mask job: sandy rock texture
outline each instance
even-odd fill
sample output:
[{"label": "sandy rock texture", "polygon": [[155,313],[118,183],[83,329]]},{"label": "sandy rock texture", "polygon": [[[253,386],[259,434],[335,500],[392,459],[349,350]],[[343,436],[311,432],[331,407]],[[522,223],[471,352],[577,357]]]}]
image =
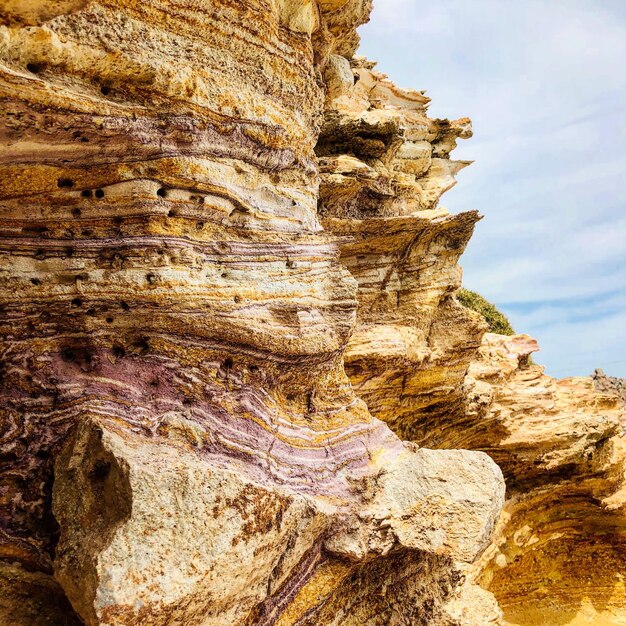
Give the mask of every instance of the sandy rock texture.
[{"label": "sandy rock texture", "polygon": [[458,261],[480,216],[470,212],[451,216],[437,204],[441,194],[454,185],[454,176],[466,163],[449,159],[457,140],[472,136],[469,121],[431,120],[426,114],[427,99],[423,93],[398,89],[367,60],[332,58],[326,72],[328,83],[325,120],[316,150],[321,161],[320,212],[325,229],[338,236],[342,261],[358,282],[357,322],[344,357],[346,369],[357,394],[365,400],[370,410],[403,438],[433,448],[482,450],[499,464],[507,482],[507,500],[493,543],[473,568],[446,608],[465,624],[545,625],[626,623],[626,571],[624,426],[626,413],[621,382],[597,372],[593,378],[554,380],[530,359],[539,346],[530,337],[485,334],[485,322],[454,299],[461,279]]},{"label": "sandy rock texture", "polygon": [[514,624],[624,623],[623,410],[616,395],[597,392],[591,379],[551,380],[527,358],[536,346],[529,337],[485,335],[485,321],[454,299],[462,280],[458,261],[480,217],[474,211],[451,216],[438,202],[467,163],[450,158],[458,140],[471,137],[471,122],[430,119],[424,92],[399,89],[356,52],[358,26],[369,18],[371,0],[7,0],[0,13],[0,624],[91,626],[466,626]]},{"label": "sandy rock texture", "polygon": [[544,624],[548,626],[594,624],[620,625],[626,622],[626,445],[623,428],[626,406],[615,393],[598,392],[591,376],[556,380],[543,374],[543,369],[530,361],[530,355],[539,348],[534,340],[524,335],[509,337],[486,333],[476,361],[472,363],[467,379],[467,421],[464,435],[450,444],[487,451],[503,470],[507,484],[507,499],[493,543],[475,567],[481,584],[496,596],[508,624]]},{"label": "sandy rock texture", "polygon": [[325,73],[328,83],[325,119],[316,151],[320,161],[320,212],[325,229],[338,237],[342,261],[358,283],[357,322],[345,355],[346,370],[358,395],[365,400],[372,414],[390,424],[401,437],[439,448],[438,430],[446,420],[455,425],[463,400],[463,379],[486,327],[483,319],[459,304],[453,296],[462,283],[458,261],[480,217],[475,211],[452,215],[437,204],[441,195],[455,184],[455,174],[469,163],[449,158],[458,140],[472,137],[470,121],[465,118],[454,121],[431,119],[427,114],[429,99],[421,92],[399,89],[374,68],[374,64],[359,57],[349,60],[332,56]]},{"label": "sandy rock texture", "polygon": [[[482,452],[430,451],[403,442],[365,407],[344,371],[344,354],[357,320],[358,282],[342,262],[336,234],[325,231],[319,219],[320,182],[318,157],[330,68],[349,65],[357,43],[356,27],[368,17],[371,3],[363,0],[129,1],[3,3],[0,32],[0,335],[2,342],[0,377],[0,622],[15,624],[157,625],[458,623],[449,605],[465,586],[467,568],[486,547],[503,503],[504,487],[501,470]],[[423,203],[435,203],[442,186],[434,180],[423,188]]]}]

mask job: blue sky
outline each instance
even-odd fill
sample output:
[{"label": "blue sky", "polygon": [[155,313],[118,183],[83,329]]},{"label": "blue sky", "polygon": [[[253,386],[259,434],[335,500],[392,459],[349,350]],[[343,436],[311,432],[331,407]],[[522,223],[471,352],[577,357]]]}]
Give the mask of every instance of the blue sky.
[{"label": "blue sky", "polygon": [[473,119],[474,138],[460,142],[454,157],[476,161],[458,175],[458,185],[444,196],[441,204],[453,212],[477,208],[484,216],[462,260],[465,286],[484,294],[509,316],[516,330],[537,337],[543,350],[534,357],[552,376],[589,375],[597,366],[614,376],[626,376],[626,1],[617,0],[440,0],[436,3],[419,0],[375,0],[371,22],[360,29],[362,41],[359,53],[378,61],[378,67],[400,86],[426,90],[431,99],[430,117],[469,117]]}]

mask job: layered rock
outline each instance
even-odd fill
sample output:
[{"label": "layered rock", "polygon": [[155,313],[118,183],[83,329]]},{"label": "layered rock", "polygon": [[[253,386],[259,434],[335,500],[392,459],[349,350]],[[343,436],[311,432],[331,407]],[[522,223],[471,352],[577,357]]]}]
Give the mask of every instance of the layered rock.
[{"label": "layered rock", "polygon": [[374,415],[386,421],[401,436],[437,448],[441,442],[435,426],[446,420],[455,425],[463,399],[463,380],[486,326],[484,320],[456,302],[453,294],[461,285],[460,258],[480,216],[475,211],[452,216],[437,204],[441,195],[455,183],[454,176],[468,162],[449,159],[458,139],[472,136],[469,120],[446,121],[427,117],[428,98],[421,92],[399,90],[363,58],[347,59],[333,57],[325,73],[329,84],[325,120],[316,150],[321,160],[320,213],[325,228],[337,236],[341,247],[341,260],[358,282],[357,326],[350,339],[345,356],[346,370],[356,391]]},{"label": "layered rock", "polygon": [[[467,624],[505,623],[531,625],[594,623],[621,624],[626,618],[624,554],[624,407],[618,402],[619,384],[602,377],[553,380],[529,358],[538,347],[530,337],[486,334],[484,321],[458,303],[454,295],[461,282],[457,262],[479,217],[472,213],[450,216],[436,205],[441,193],[450,187],[459,165],[448,159],[456,139],[471,135],[466,119],[451,123],[428,119],[425,108],[429,100],[422,93],[398,90],[362,59],[332,61],[326,74],[330,84],[325,121],[317,148],[321,167],[320,210],[325,228],[338,236],[342,261],[358,282],[357,326],[349,341],[344,363],[353,385],[374,415],[384,420],[402,437],[430,447],[475,449],[488,453],[502,469],[506,479],[508,499],[494,541],[447,608]],[[470,582],[479,582],[488,593],[480,593]]]},{"label": "layered rock", "polygon": [[[321,131],[325,73],[332,92],[334,66],[345,69],[356,45],[355,28],[370,12],[368,0],[196,2],[102,0],[56,3],[33,1],[3,6],[0,34],[1,149],[0,178],[0,280],[2,356],[0,391],[0,547],[1,621],[13,623],[160,624],[263,624],[460,623],[452,604],[471,586],[462,585],[467,566],[485,547],[502,504],[503,484],[499,468],[483,453],[423,450],[402,442],[366,408],[343,371],[343,356],[356,322],[357,282],[340,261],[336,240],[351,223],[324,232],[318,220],[319,182],[315,149],[328,142],[328,130]],[[458,167],[446,158],[456,136],[468,133],[466,123],[425,122],[434,147],[429,157],[415,156],[423,147],[415,121],[414,144],[384,158],[401,160],[386,184],[403,188],[379,213],[391,217],[390,253],[416,263],[401,222],[431,255],[450,249],[441,286],[418,285],[429,292],[422,338],[447,315],[463,316],[449,295],[459,280],[455,264],[477,216],[438,219],[434,205]],[[420,184],[414,171],[420,158],[430,163]],[[406,98],[387,84],[380,88],[385,98]],[[413,221],[416,197],[429,219]]]},{"label": "layered rock", "polygon": [[624,527],[626,494],[623,427],[626,412],[619,400],[620,383],[596,373],[593,378],[553,380],[529,358],[538,345],[527,336],[484,335],[485,322],[460,305],[454,297],[461,280],[457,263],[478,217],[471,213],[452,216],[436,205],[442,193],[454,183],[453,176],[463,164],[448,159],[456,140],[471,135],[466,119],[451,123],[427,118],[425,94],[397,89],[366,60],[331,58],[325,75],[329,84],[325,121],[317,148],[322,176],[319,211],[325,228],[337,236],[341,249],[341,259],[358,283],[357,325],[345,355],[346,370],[358,395],[365,399],[370,410],[403,437],[431,447],[476,449],[487,452],[501,466],[508,484],[508,499],[491,546],[447,600],[440,624],[451,618],[465,624],[622,624],[626,618]]},{"label": "layered rock", "polygon": [[[624,622],[624,409],[601,376],[554,381],[528,358],[537,345],[527,336],[484,335],[484,319],[455,300],[462,276],[457,263],[480,216],[474,212],[451,215],[437,203],[466,162],[449,158],[457,140],[471,136],[470,122],[429,119],[425,93],[399,89],[356,52],[356,27],[369,17],[370,0],[277,0],[215,1],[29,0],[0,6],[0,338],[0,623],[90,625],[460,625],[620,623]],[[509,487],[504,504],[503,471]]]},{"label": "layered rock", "polygon": [[625,407],[614,394],[596,392],[592,378],[553,379],[543,373],[543,368],[530,362],[530,355],[539,348],[535,341],[524,335],[510,337],[486,334],[477,361],[471,365],[467,380],[467,421],[463,435],[450,443],[487,451],[503,470],[507,483],[507,500],[493,544],[486,552],[476,570],[481,584],[495,594],[507,623],[528,625],[540,623],[546,625],[603,623],[620,625],[626,618],[626,558],[626,445],[621,424],[626,414]]}]

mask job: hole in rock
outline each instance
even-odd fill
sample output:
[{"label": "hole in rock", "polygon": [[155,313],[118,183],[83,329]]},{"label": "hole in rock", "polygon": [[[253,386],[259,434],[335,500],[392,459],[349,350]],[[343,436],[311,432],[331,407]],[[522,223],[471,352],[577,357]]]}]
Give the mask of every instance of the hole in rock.
[{"label": "hole in rock", "polygon": [[74,208],[72,211],[72,213],[73,217],[77,218],[81,216],[82,212],[79,208]]},{"label": "hole in rock", "polygon": [[102,189],[97,189],[95,192],[95,197],[100,199],[104,197],[104,190]]},{"label": "hole in rock", "polygon": [[82,197],[87,198],[91,198],[92,196],[92,191],[87,189],[83,190],[82,189],[81,195]]},{"label": "hole in rock", "polygon": [[71,303],[73,306],[80,307],[84,304],[83,303],[82,299],[78,298],[73,298],[75,299],[72,299]]},{"label": "hole in rock", "polygon": [[74,350],[70,348],[64,348],[61,352],[61,356],[64,361],[69,362],[74,362],[76,359],[76,354]]},{"label": "hole in rock", "polygon": [[146,280],[149,284],[153,284],[156,282],[157,278],[155,274],[150,273],[146,275]]},{"label": "hole in rock", "polygon": [[123,300],[120,304],[121,308],[125,311],[129,311],[130,310],[130,306],[125,302]]},{"label": "hole in rock", "polygon": [[36,286],[41,284],[41,280],[37,278],[31,278],[30,281],[33,285],[37,285]]},{"label": "hole in rock", "polygon": [[124,348],[120,345],[114,345],[111,350],[113,355],[117,358],[121,358],[121,357],[125,356],[126,353]]},{"label": "hole in rock", "polygon": [[63,361],[70,363],[74,363],[80,366],[83,371],[88,371],[91,369],[93,358],[91,353],[86,348],[67,346],[61,350],[60,355]]},{"label": "hole in rock", "polygon": [[110,324],[111,323],[114,321],[113,317],[110,317],[110,316],[106,318],[106,322]]},{"label": "hole in rock", "polygon": [[29,63],[26,65],[26,69],[31,73],[36,74],[40,72],[42,68],[41,64],[35,63]]},{"label": "hole in rock", "polygon": [[135,340],[134,346],[138,352],[142,355],[147,353],[149,351],[150,347],[148,342],[146,338],[141,338],[136,341]]},{"label": "hole in rock", "polygon": [[108,85],[102,85],[100,89],[101,93],[106,96],[107,94],[108,96],[112,88]]},{"label": "hole in rock", "polygon": [[26,226],[22,228],[22,233],[30,235],[39,235],[44,236],[49,231],[48,227],[44,226],[36,225],[31,226]]},{"label": "hole in rock", "polygon": [[229,357],[230,358],[225,359],[222,365],[223,368],[227,369],[231,369],[233,366],[233,359]]},{"label": "hole in rock", "polygon": [[93,481],[101,481],[105,479],[110,472],[111,467],[111,463],[100,459],[95,462],[89,474],[89,478]]},{"label": "hole in rock", "polygon": [[234,297],[234,302],[237,303],[241,303],[242,299],[240,295],[239,297],[238,295]]},{"label": "hole in rock", "polygon": [[69,188],[73,187],[74,183],[75,182],[71,179],[67,178],[60,178],[57,180],[57,184],[59,188]]},{"label": "hole in rock", "polygon": [[168,217],[173,217],[177,216],[177,211],[174,209],[170,209],[168,212]]},{"label": "hole in rock", "polygon": [[159,197],[165,198],[167,193],[167,191],[165,188],[161,187],[156,192]]}]

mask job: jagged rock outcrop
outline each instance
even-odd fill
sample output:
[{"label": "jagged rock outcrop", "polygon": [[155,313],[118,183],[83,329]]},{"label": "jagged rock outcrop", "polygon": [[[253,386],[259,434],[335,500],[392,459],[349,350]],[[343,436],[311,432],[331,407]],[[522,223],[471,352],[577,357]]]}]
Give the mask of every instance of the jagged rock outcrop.
[{"label": "jagged rock outcrop", "polygon": [[[3,5],[0,33],[1,152],[0,175],[0,279],[2,358],[0,389],[0,621],[25,626],[32,623],[261,625],[266,624],[459,623],[451,605],[465,589],[466,568],[486,546],[504,498],[501,471],[483,452],[429,451],[404,443],[355,396],[342,362],[356,320],[357,282],[341,263],[334,235],[323,230],[318,218],[319,178],[315,152],[328,138],[322,119],[326,83],[334,81],[330,68],[348,65],[356,45],[355,27],[369,16],[368,0],[268,0],[197,2],[96,0],[58,3],[34,0]],[[405,156],[406,194],[388,207],[392,215],[412,213],[412,198],[419,186],[421,206],[430,212],[457,167],[445,153],[466,124],[431,123],[439,155],[429,157],[429,180],[418,186],[411,182],[412,147]],[[437,228],[456,232],[455,261],[476,217],[446,218]],[[447,277],[430,305],[452,289]],[[433,255],[447,236],[430,235]],[[409,225],[415,235],[429,224]]]},{"label": "jagged rock outcrop", "polygon": [[[337,60],[329,65],[326,119],[317,148],[321,166],[320,210],[325,228],[339,237],[341,259],[359,283],[357,325],[345,355],[346,370],[358,395],[363,398],[374,415],[386,421],[399,436],[429,447],[474,449],[486,452],[501,466],[507,482],[507,502],[493,543],[459,589],[455,605],[469,624],[507,623],[526,624],[622,623],[626,614],[624,587],[624,471],[623,408],[614,394],[620,387],[600,376],[555,381],[529,358],[538,345],[528,337],[485,334],[485,322],[457,302],[455,292],[461,283],[457,262],[471,235],[477,216],[472,213],[450,216],[436,205],[459,166],[448,158],[455,141],[471,134],[466,120],[450,123],[428,119],[424,94],[398,90],[363,59]],[[499,601],[477,591],[470,581],[478,582]],[[602,562],[590,579],[590,562]]]},{"label": "jagged rock outcrop", "polygon": [[359,284],[357,322],[345,355],[346,370],[356,391],[374,415],[386,421],[402,437],[435,447],[440,443],[433,427],[446,419],[455,424],[463,401],[463,380],[486,326],[483,319],[459,304],[453,296],[462,283],[458,261],[480,216],[475,211],[452,216],[436,205],[441,195],[454,184],[454,175],[468,163],[449,159],[458,139],[472,136],[469,120],[431,120],[425,111],[429,100],[422,92],[399,90],[363,59],[332,59],[325,73],[329,84],[325,120],[316,150],[321,161],[320,213],[324,227],[339,238],[342,261]]}]

